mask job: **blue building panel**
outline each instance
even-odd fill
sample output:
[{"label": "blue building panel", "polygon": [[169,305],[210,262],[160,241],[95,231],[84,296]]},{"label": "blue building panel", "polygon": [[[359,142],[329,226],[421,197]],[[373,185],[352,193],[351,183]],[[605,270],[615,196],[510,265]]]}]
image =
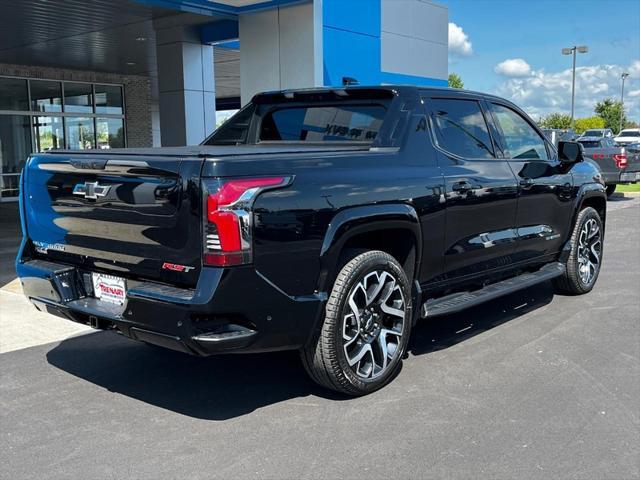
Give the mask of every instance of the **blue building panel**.
[{"label": "blue building panel", "polygon": [[323,26],[363,34],[379,38],[381,30],[381,9],[380,0],[323,0]]},{"label": "blue building panel", "polygon": [[381,84],[410,84],[424,86],[447,86],[448,80],[381,71],[381,0],[323,0],[323,77],[325,86],[341,86],[343,77],[351,77],[357,79],[360,84],[376,85]]},{"label": "blue building panel", "polygon": [[342,77],[354,77],[362,84],[380,84],[380,43],[379,38],[349,31],[336,29],[331,27],[323,27],[324,74],[324,85],[329,86],[337,86],[342,85]]}]

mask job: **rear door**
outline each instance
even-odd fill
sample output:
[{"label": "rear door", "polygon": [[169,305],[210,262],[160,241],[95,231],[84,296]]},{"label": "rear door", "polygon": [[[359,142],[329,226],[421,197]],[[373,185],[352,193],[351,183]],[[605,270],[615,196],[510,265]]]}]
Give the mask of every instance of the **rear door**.
[{"label": "rear door", "polygon": [[497,157],[480,99],[471,97],[433,97],[425,98],[435,143],[438,151],[439,164],[445,179],[446,227],[444,274],[446,280],[455,279],[464,280],[492,269],[507,266],[512,262],[515,242],[515,225],[517,194],[516,180],[507,162]]},{"label": "rear door", "polygon": [[506,104],[492,102],[490,107],[497,132],[498,147],[509,163],[518,180],[518,204],[516,222],[517,234],[516,261],[540,260],[544,262],[561,250],[570,230],[573,213],[573,179],[569,169],[558,161],[556,151],[547,142],[544,137],[527,117]]}]

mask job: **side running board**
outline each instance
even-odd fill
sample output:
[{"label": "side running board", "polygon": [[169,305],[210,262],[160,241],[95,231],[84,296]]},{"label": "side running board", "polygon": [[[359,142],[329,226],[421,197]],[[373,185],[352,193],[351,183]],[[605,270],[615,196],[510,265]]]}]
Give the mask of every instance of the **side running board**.
[{"label": "side running board", "polygon": [[559,262],[555,262],[544,266],[540,270],[533,272],[529,272],[492,284],[488,285],[481,289],[469,292],[461,292],[455,293],[439,298],[429,300],[422,305],[421,312],[421,318],[454,313],[485,302],[560,276],[564,273],[565,265]]}]

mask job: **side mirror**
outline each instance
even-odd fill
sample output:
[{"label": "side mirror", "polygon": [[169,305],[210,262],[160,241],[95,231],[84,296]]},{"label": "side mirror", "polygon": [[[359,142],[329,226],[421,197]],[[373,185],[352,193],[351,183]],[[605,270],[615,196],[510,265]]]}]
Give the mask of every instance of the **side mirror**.
[{"label": "side mirror", "polygon": [[582,147],[579,142],[560,141],[558,144],[558,157],[561,163],[571,164],[583,161],[584,157]]}]

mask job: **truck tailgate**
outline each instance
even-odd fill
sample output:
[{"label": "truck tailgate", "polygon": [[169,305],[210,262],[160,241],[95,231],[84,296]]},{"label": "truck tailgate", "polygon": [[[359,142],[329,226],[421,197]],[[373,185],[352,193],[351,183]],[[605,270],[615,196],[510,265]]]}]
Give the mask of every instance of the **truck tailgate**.
[{"label": "truck tailgate", "polygon": [[[201,267],[201,204],[199,176],[203,158],[194,158],[147,156],[97,152],[80,154],[63,153],[35,155],[29,159],[23,179],[24,211],[27,234],[39,256],[80,266],[92,271],[105,272],[118,276],[151,279],[187,286],[195,286]],[[164,264],[176,264],[188,267],[179,272]]]}]

